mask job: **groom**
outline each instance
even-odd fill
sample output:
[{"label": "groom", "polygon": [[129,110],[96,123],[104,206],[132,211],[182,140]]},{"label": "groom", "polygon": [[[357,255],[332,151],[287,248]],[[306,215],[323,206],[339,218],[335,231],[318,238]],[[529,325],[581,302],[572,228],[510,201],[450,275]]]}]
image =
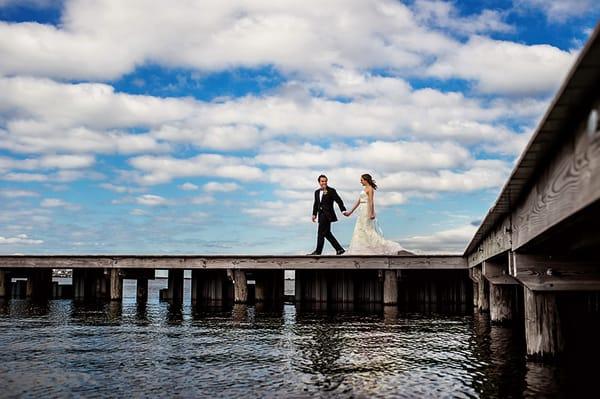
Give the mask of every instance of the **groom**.
[{"label": "groom", "polygon": [[308,255],[321,255],[323,249],[325,237],[336,250],[336,255],[342,255],[345,251],[333,235],[331,231],[331,223],[335,222],[338,220],[334,210],[333,203],[336,202],[342,212],[347,211],[342,200],[334,189],[328,186],[328,179],[324,174],[318,177],[320,188],[315,191],[312,218],[313,223],[316,222],[318,216],[318,227],[317,246],[316,250]]}]

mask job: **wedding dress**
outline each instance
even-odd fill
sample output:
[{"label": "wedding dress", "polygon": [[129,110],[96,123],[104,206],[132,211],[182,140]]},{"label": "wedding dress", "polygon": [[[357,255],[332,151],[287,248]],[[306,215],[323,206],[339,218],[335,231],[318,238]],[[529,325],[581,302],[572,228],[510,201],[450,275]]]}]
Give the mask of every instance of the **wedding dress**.
[{"label": "wedding dress", "polygon": [[368,198],[366,193],[362,191],[359,198],[358,215],[354,231],[348,251],[346,253],[355,255],[364,254],[377,255],[375,254],[388,255],[395,255],[404,249],[399,243],[385,239],[376,219],[369,219]]}]

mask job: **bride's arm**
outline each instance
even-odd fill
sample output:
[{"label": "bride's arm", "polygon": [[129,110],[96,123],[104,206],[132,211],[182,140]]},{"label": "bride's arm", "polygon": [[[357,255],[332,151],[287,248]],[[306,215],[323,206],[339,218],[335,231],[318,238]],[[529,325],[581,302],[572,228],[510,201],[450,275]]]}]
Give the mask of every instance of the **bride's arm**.
[{"label": "bride's arm", "polygon": [[350,216],[356,209],[359,206],[360,202],[360,196],[359,198],[353,206],[351,210],[344,213],[346,216]]},{"label": "bride's arm", "polygon": [[374,199],[374,192],[371,188],[371,190],[367,190],[366,192],[368,199],[369,218],[371,219],[375,219]]}]

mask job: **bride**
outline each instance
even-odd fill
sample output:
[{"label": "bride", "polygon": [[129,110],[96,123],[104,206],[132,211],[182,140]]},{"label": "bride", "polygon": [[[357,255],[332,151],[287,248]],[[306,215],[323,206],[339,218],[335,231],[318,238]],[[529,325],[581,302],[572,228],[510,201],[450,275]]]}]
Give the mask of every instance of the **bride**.
[{"label": "bride", "polygon": [[360,181],[364,188],[355,204],[350,211],[343,212],[344,216],[349,216],[358,208],[358,215],[350,245],[347,254],[373,254],[395,255],[405,250],[399,243],[385,239],[378,225],[375,214],[374,201],[374,196],[377,186],[375,182],[369,174],[362,174]]}]

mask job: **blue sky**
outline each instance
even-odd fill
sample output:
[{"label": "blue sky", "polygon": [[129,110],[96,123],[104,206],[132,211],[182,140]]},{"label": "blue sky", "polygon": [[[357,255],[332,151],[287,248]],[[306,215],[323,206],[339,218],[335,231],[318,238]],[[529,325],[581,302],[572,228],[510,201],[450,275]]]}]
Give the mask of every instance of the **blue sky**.
[{"label": "blue sky", "polygon": [[[323,2],[261,1],[243,2],[191,1],[183,9],[167,1],[96,1],[0,0],[0,253],[230,253],[295,254],[313,251],[316,228],[310,221],[312,193],[319,173],[326,173],[349,207],[358,197],[360,173],[371,173],[380,185],[376,199],[377,213],[385,235],[417,253],[461,252],[497,196],[514,163],[598,19],[600,13],[592,0],[435,1],[345,0]],[[338,239],[347,246],[355,220],[344,218],[333,227]]]}]

